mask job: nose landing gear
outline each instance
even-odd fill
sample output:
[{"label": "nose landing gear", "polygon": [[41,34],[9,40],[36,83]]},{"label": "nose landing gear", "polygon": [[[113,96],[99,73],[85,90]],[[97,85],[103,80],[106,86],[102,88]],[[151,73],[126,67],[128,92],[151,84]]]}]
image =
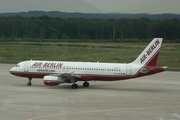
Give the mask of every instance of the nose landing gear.
[{"label": "nose landing gear", "polygon": [[28,81],[27,86],[31,86],[32,85],[31,82],[32,78],[27,78],[29,79],[29,83]]}]

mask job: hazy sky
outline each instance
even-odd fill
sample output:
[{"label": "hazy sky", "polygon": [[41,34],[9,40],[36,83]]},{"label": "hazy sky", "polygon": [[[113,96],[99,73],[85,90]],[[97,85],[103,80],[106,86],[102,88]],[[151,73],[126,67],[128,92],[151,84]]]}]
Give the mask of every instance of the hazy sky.
[{"label": "hazy sky", "polygon": [[112,12],[119,13],[149,13],[153,14],[160,13],[179,13],[180,15],[180,0],[0,0],[0,13],[9,12],[18,12],[35,10],[52,11],[72,12],[94,13],[104,13],[108,12],[108,13]]}]

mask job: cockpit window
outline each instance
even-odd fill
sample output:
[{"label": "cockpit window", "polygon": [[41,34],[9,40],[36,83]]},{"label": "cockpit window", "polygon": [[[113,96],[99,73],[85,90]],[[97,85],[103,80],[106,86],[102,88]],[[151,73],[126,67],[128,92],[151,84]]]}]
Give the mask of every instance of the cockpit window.
[{"label": "cockpit window", "polygon": [[20,67],[20,65],[16,65],[16,67]]}]

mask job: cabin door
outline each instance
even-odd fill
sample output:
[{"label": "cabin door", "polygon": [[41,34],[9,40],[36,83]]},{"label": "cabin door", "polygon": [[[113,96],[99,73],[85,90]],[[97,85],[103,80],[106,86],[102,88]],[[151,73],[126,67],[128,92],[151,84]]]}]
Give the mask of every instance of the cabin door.
[{"label": "cabin door", "polygon": [[29,71],[29,62],[26,62],[24,67],[24,71],[27,72]]},{"label": "cabin door", "polygon": [[128,65],[126,68],[126,75],[129,76],[131,75],[132,66]]}]

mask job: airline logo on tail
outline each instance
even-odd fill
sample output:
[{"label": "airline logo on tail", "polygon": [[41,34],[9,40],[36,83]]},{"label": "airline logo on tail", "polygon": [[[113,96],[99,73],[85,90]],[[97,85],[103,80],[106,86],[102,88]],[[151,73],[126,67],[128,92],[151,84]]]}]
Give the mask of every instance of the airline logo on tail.
[{"label": "airline logo on tail", "polygon": [[151,56],[151,55],[153,52],[153,50],[154,52],[156,48],[160,45],[160,41],[157,39],[147,50],[145,54],[140,58],[141,63],[142,65],[144,61],[150,56]]}]

